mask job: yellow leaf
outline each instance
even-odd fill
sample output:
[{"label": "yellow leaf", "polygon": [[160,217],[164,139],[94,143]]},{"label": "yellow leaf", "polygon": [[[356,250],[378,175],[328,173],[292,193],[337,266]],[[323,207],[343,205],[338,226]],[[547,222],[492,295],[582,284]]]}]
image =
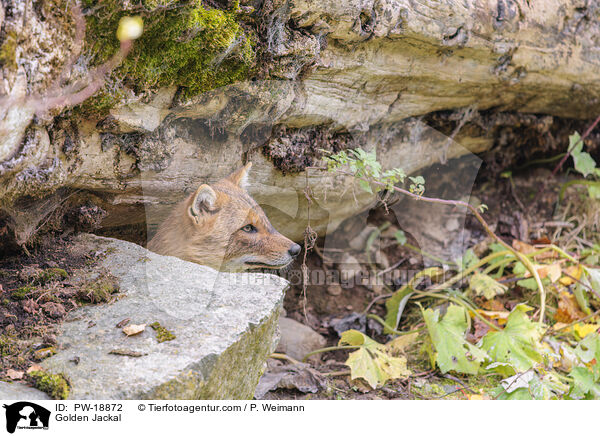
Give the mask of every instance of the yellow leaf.
[{"label": "yellow leaf", "polygon": [[573,330],[579,335],[579,337],[583,338],[589,334],[594,332],[598,330],[600,328],[600,324],[588,324],[578,323],[573,326]]},{"label": "yellow leaf", "polygon": [[559,281],[562,285],[567,286],[572,285],[575,281],[572,277],[578,280],[580,279],[583,271],[582,267],[579,265],[574,265],[568,267],[564,269],[565,277],[562,277]]},{"label": "yellow leaf", "polygon": [[409,346],[415,342],[418,336],[418,332],[413,332],[415,333],[411,333],[404,335],[400,336],[387,343],[386,345],[388,349],[392,354],[396,354],[403,353],[406,349]]},{"label": "yellow leaf", "polygon": [[509,311],[490,311],[478,309],[477,311],[481,314],[485,316],[487,318],[491,320],[497,320],[498,324],[502,325],[506,324],[506,322],[510,313]]},{"label": "yellow leaf", "polygon": [[403,357],[394,357],[388,354],[389,349],[384,345],[377,342],[357,330],[349,330],[342,333],[339,345],[355,345],[361,347],[350,354],[345,364],[350,367],[352,379],[361,378],[367,381],[372,388],[382,386],[387,380],[396,378],[407,377],[410,373],[406,366],[406,359]]}]

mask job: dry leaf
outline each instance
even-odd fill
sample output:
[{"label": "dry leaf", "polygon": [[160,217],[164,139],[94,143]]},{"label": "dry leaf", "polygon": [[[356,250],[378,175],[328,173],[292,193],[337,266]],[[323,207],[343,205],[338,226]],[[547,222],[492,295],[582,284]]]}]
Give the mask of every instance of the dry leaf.
[{"label": "dry leaf", "polygon": [[130,318],[126,318],[117,323],[116,326],[118,328],[122,328],[127,325],[130,321]]},{"label": "dry leaf", "polygon": [[136,335],[144,331],[146,327],[146,324],[135,325],[135,324],[125,326],[122,330],[125,335],[129,336]]},{"label": "dry leaf", "polygon": [[574,321],[582,318],[586,316],[580,309],[575,296],[566,291],[563,291],[560,293],[560,297],[558,305],[558,309],[554,317],[555,321],[566,323],[570,323]]},{"label": "dry leaf", "polygon": [[33,364],[27,369],[27,373],[30,374],[31,372],[38,371],[43,371],[43,368],[38,364]]},{"label": "dry leaf", "polygon": [[6,374],[10,379],[14,380],[18,380],[22,379],[24,375],[24,371],[16,370],[12,369],[8,369],[6,373]]},{"label": "dry leaf", "polygon": [[550,279],[553,284],[560,279],[562,275],[562,271],[561,266],[557,263],[549,265],[540,265],[536,266],[537,271],[542,279],[546,277]]},{"label": "dry leaf", "polygon": [[520,241],[516,239],[514,239],[512,243],[512,247],[516,250],[524,254],[529,254],[536,251],[535,247],[522,241]]}]

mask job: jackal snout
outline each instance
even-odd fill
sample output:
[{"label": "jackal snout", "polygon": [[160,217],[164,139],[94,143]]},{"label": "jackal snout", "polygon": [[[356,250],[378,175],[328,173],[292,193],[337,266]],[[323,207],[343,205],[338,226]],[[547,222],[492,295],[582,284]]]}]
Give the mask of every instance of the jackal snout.
[{"label": "jackal snout", "polygon": [[251,163],[249,163],[226,178],[211,185],[203,184],[191,195],[177,206],[160,226],[156,234],[148,244],[149,249],[161,254],[174,256],[221,270],[238,271],[256,268],[281,268],[289,264],[301,251],[301,247],[278,232],[271,224],[262,209],[247,193],[245,187]]}]

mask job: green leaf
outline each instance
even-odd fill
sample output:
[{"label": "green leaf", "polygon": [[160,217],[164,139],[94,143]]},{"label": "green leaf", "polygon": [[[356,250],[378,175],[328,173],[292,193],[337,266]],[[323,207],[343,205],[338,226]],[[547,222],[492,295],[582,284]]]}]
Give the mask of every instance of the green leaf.
[{"label": "green leaf", "polygon": [[492,299],[499,295],[503,295],[507,291],[507,286],[502,284],[498,282],[488,275],[476,272],[472,276],[470,282],[470,289],[476,294],[474,295],[483,296],[488,300]]},{"label": "green leaf", "polygon": [[[405,306],[413,291],[412,286],[404,286],[393,294],[393,296],[386,301],[386,305],[387,313],[385,319],[386,323],[396,329],[398,328],[399,321]],[[388,334],[391,333],[388,329],[384,327],[384,333]]]},{"label": "green leaf", "polygon": [[[588,194],[590,198],[595,199],[600,199],[600,185],[591,185],[589,186],[588,187]],[[600,173],[599,175],[597,170],[596,175],[598,177],[600,177]]]},{"label": "green leaf", "polygon": [[403,357],[394,357],[388,352],[390,351],[386,345],[378,343],[366,335],[356,330],[349,330],[342,333],[339,345],[350,345],[361,346],[358,350],[350,353],[348,358],[345,364],[350,367],[352,379],[361,378],[367,381],[372,388],[382,386],[387,380],[392,379],[406,377],[411,374],[406,365],[406,359]]},{"label": "green leaf", "polygon": [[[536,363],[541,362],[542,356],[537,350],[538,345],[541,335],[536,325],[530,321],[526,313],[530,308],[524,305],[517,305],[508,317],[506,327],[500,331],[489,331],[482,339],[481,346],[488,354],[493,361],[506,363],[513,367],[515,372],[524,372],[533,367]],[[512,370],[508,367],[498,367],[498,372],[508,375],[512,375]]]},{"label": "green leaf", "polygon": [[575,285],[573,289],[573,293],[579,306],[583,312],[587,315],[591,315],[591,310],[589,306],[588,296],[587,292],[587,288],[582,284],[588,281],[584,278],[579,282],[575,283]]},{"label": "green leaf", "polygon": [[529,278],[517,281],[517,285],[529,290],[536,291],[538,288],[536,280],[532,277],[533,278]]},{"label": "green leaf", "polygon": [[399,230],[394,233],[395,238],[399,245],[403,246],[407,242],[407,238],[405,232],[401,230]]},{"label": "green leaf", "polygon": [[600,291],[600,269],[591,268],[587,267],[584,266],[583,268],[590,287],[596,291]]},{"label": "green leaf", "polygon": [[594,358],[598,362],[600,362],[600,334],[596,332],[586,335],[584,339],[580,341],[574,351],[577,356],[584,363],[590,363]]},{"label": "green leaf", "polygon": [[481,363],[487,356],[485,352],[464,340],[467,327],[466,311],[463,307],[456,305],[450,305],[444,317],[440,320],[440,314],[439,310],[428,309],[422,312],[424,317],[431,340],[436,351],[435,358],[438,366],[443,373],[450,371],[455,371],[468,374],[476,374],[479,370]]},{"label": "green leaf", "polygon": [[585,177],[596,172],[596,162],[589,153],[583,151],[583,141],[580,140],[580,135],[576,132],[569,137],[570,143],[568,148],[572,150],[570,155],[573,157],[574,165],[575,169]]},{"label": "green leaf", "polygon": [[462,270],[464,270],[469,268],[476,264],[480,260],[476,254],[474,253],[473,249],[468,249],[464,254],[461,259],[459,259],[457,263],[459,268]]},{"label": "green leaf", "polygon": [[371,188],[370,184],[366,180],[360,179],[359,178],[358,183],[361,189],[371,194],[373,194],[372,188]]},{"label": "green leaf", "polygon": [[600,399],[600,385],[595,378],[595,375],[587,367],[574,367],[568,375],[573,378],[573,385],[569,394],[570,398],[577,399],[587,398],[594,399]]}]

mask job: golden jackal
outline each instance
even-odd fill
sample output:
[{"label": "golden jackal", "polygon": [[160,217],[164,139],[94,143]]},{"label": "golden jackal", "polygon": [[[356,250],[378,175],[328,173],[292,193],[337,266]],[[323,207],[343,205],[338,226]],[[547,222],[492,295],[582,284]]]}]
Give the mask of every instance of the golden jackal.
[{"label": "golden jackal", "polygon": [[185,200],[178,204],[163,223],[159,227],[157,232],[148,244],[149,249],[159,254],[173,256],[224,271],[240,271],[255,268],[281,268],[289,264],[300,251],[300,246],[282,235],[274,229],[263,211],[247,193],[245,188],[248,172],[252,164],[249,163],[227,177],[211,185],[203,184]]}]

